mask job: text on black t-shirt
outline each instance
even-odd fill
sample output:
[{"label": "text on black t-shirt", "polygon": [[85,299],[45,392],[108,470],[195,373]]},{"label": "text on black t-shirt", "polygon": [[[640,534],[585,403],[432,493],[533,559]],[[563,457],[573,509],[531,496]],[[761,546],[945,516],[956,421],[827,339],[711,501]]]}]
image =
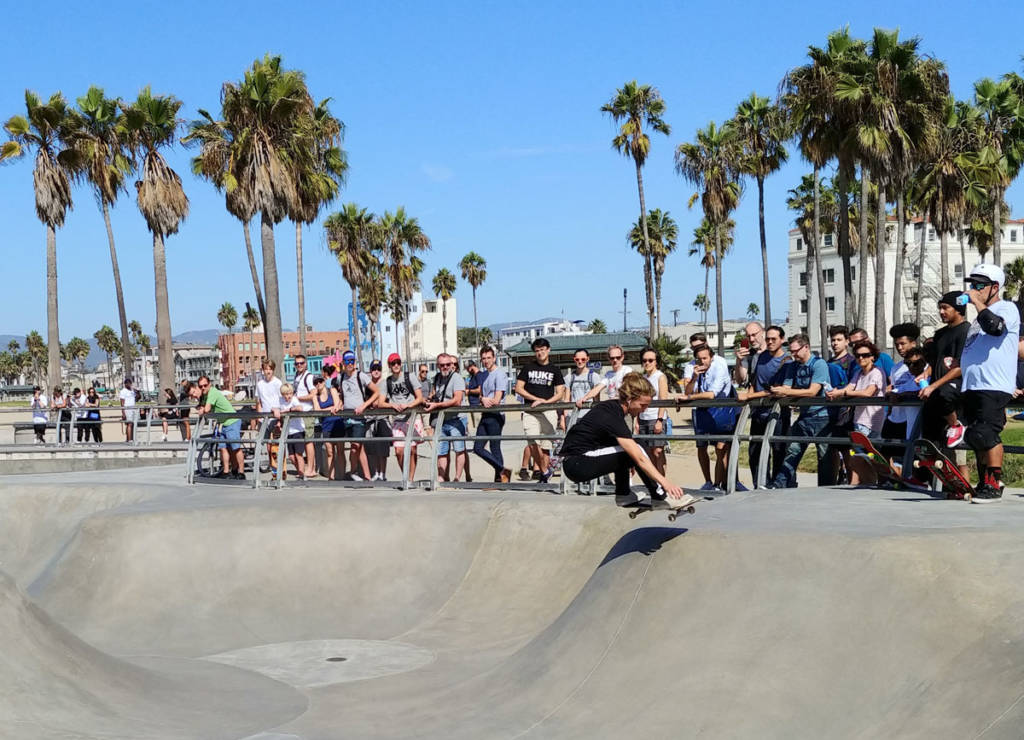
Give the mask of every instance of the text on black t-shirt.
[{"label": "text on black t-shirt", "polygon": [[524,391],[538,398],[547,400],[553,397],[557,386],[564,386],[564,381],[561,373],[552,364],[540,365],[536,361],[524,366],[517,377],[517,381],[524,381]]}]

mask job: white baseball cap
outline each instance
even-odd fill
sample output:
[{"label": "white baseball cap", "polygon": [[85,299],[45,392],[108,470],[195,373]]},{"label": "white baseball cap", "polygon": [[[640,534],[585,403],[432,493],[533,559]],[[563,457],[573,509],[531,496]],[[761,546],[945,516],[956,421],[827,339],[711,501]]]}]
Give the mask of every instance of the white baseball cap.
[{"label": "white baseball cap", "polygon": [[993,264],[986,264],[982,263],[973,267],[969,275],[964,278],[964,282],[979,281],[984,281],[1002,286],[1005,285],[1005,273],[1001,268]]}]

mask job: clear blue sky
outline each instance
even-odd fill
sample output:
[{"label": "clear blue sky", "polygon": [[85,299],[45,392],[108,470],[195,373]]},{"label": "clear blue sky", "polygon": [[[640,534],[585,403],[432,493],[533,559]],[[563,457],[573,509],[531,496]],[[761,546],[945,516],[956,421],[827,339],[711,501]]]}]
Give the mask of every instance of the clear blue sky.
[{"label": "clear blue sky", "polygon": [[[614,127],[598,109],[624,81],[635,78],[662,90],[673,134],[655,139],[645,174],[647,205],[668,210],[679,223],[682,247],[666,264],[663,309],[682,308],[681,319],[694,319],[693,298],[703,287],[703,272],[685,252],[700,214],[685,207],[692,190],[673,171],[673,150],[710,120],[723,121],[752,90],[773,97],[786,70],[804,61],[807,44],[822,45],[828,32],[848,22],[854,33],[867,38],[875,25],[923,37],[923,50],[947,61],[954,93],[968,97],[974,79],[1021,69],[1023,5],[1017,0],[1003,2],[711,3],[648,2],[635,7],[605,2],[268,3],[231,4],[183,2],[172,5],[116,0],[96,6],[48,4],[43,12],[23,2],[5,10],[6,37],[0,56],[7,81],[0,90],[0,116],[24,112],[22,90],[27,87],[45,96],[59,89],[72,99],[96,83],[112,95],[132,98],[144,84],[182,99],[187,120],[201,107],[218,110],[221,83],[239,78],[254,58],[268,52],[282,54],[286,65],[304,70],[314,97],[331,97],[333,110],[346,124],[351,173],[343,197],[379,213],[403,203],[435,244],[426,260],[425,285],[442,265],[457,273],[458,258],[473,249],[488,259],[488,277],[479,294],[480,324],[561,314],[621,326],[621,288],[630,289],[630,325],[645,324],[640,259],[625,248],[625,234],[638,212],[633,166],[609,147]],[[211,186],[189,175],[189,153],[178,148],[169,159],[185,181],[192,213],[180,232],[166,241],[173,333],[216,326],[215,311],[225,299],[240,307],[252,297],[240,227]],[[6,261],[6,280],[0,295],[0,333],[45,332],[45,229],[34,217],[30,159],[0,169],[0,242]],[[89,191],[78,187],[73,211],[58,236],[61,337],[90,336],[102,323],[117,324],[103,220]],[[132,197],[125,196],[115,208],[113,219],[130,317],[154,331],[152,243]],[[750,187],[736,215],[736,247],[724,266],[726,315],[740,315],[762,297],[755,188]],[[317,329],[342,328],[348,291],[316,225],[304,232],[307,316]],[[786,310],[786,233],[792,223],[783,199],[808,167],[797,157],[767,184],[766,211],[775,313]],[[296,325],[294,228],[285,221],[276,230],[284,325]],[[472,324],[469,287],[459,280],[459,325]],[[1008,194],[1012,205],[1022,191],[1019,183]]]}]

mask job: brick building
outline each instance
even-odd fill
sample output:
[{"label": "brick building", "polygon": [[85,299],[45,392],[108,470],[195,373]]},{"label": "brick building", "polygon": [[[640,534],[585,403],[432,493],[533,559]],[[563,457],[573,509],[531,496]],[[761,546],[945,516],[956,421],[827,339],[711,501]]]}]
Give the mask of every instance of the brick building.
[{"label": "brick building", "polygon": [[[222,376],[224,384],[228,387],[233,387],[246,378],[251,378],[253,373],[259,373],[261,360],[266,354],[266,342],[261,326],[251,334],[246,331],[223,334],[218,338],[218,347],[221,354]],[[348,348],[348,331],[307,331],[307,355],[326,355]],[[300,352],[299,343],[299,333],[295,331],[288,331],[283,333],[285,356],[292,357]],[[282,377],[283,369],[278,368],[278,376]]]}]

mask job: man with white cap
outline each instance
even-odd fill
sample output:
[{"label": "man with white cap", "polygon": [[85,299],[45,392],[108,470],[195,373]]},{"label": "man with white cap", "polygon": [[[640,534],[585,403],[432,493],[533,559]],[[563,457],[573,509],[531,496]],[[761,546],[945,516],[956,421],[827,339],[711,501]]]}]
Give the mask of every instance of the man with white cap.
[{"label": "man with white cap", "polygon": [[977,454],[979,481],[973,500],[978,503],[998,501],[1003,493],[1001,481],[1003,454],[1001,433],[1006,421],[1005,410],[1015,388],[1018,344],[1020,329],[1020,317],[1016,304],[999,298],[1005,282],[1005,274],[999,266],[979,263],[964,280],[968,285],[964,296],[979,313],[969,328],[960,363],[962,374],[963,423],[950,427],[946,437],[948,446],[953,447],[963,442]]}]

